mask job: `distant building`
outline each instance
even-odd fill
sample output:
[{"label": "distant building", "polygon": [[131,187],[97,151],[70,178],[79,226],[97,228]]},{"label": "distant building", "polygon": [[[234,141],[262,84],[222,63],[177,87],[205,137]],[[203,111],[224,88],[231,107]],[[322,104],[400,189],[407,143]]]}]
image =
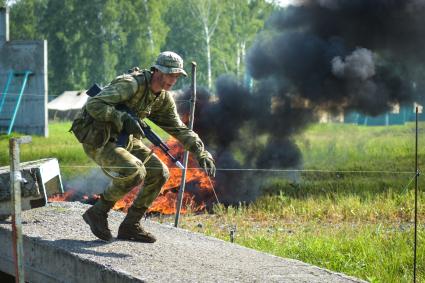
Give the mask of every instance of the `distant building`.
[{"label": "distant building", "polygon": [[89,96],[83,91],[66,91],[48,103],[47,105],[49,113],[49,120],[71,120],[75,117],[78,112],[85,104]]},{"label": "distant building", "polygon": [[318,113],[317,114],[319,123],[344,123],[344,114],[342,113],[334,114],[324,111],[318,111]]},{"label": "distant building", "polygon": [[[357,112],[344,113],[344,123],[349,123],[361,125],[374,126],[385,125],[383,126],[396,125],[404,125],[406,122],[415,121],[416,117],[416,107],[418,107],[418,113],[421,114],[423,110],[423,106],[416,103],[412,103],[414,104],[402,106],[398,105],[398,104],[394,106],[392,110],[388,112],[374,117],[365,115]],[[423,115],[419,115],[419,120],[423,121],[425,118]]]}]

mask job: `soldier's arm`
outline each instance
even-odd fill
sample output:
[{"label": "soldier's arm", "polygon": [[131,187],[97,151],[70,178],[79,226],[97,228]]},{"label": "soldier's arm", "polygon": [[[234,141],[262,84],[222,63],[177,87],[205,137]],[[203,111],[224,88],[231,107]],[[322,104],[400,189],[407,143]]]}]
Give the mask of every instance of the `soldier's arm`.
[{"label": "soldier's arm", "polygon": [[95,119],[99,121],[112,122],[118,130],[121,130],[122,126],[121,118],[124,113],[121,111],[116,110],[115,106],[128,100],[137,90],[138,85],[136,79],[128,75],[124,75],[119,77],[113,81],[101,91],[98,95],[89,98],[86,105],[86,109],[89,114]]},{"label": "soldier's arm", "polygon": [[180,141],[184,145],[185,149],[193,153],[198,157],[204,152],[204,145],[202,141],[196,133],[188,128],[181,120],[177,112],[176,104],[175,103],[169,92],[165,92],[165,98],[162,102],[148,117],[149,119],[168,133]]}]

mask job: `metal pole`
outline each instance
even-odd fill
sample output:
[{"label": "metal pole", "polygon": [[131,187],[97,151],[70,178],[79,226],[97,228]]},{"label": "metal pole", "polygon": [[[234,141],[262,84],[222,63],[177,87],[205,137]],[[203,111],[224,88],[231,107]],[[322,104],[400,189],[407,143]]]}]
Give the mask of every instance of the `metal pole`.
[{"label": "metal pole", "polygon": [[22,98],[28,79],[29,76],[33,74],[31,71],[26,71],[23,73],[15,73],[15,75],[24,75],[24,79],[21,88],[13,113],[9,126],[7,134],[10,135],[12,131],[15,121],[20,105]]},{"label": "metal pole", "polygon": [[[179,227],[178,226],[183,199],[185,187],[186,180],[187,164],[188,166],[189,151],[185,151],[184,155],[183,164],[184,168],[182,172],[181,183],[178,195],[176,206],[175,227]],[[192,78],[191,87],[192,93],[190,101],[190,108],[189,125],[189,129],[193,129],[196,98],[196,62],[192,62]]]},{"label": "metal pole", "polygon": [[23,264],[23,249],[22,230],[21,207],[21,183],[23,180],[20,168],[20,157],[19,144],[31,143],[31,136],[24,136],[20,138],[11,138],[9,141],[10,163],[10,178],[12,201],[13,207],[12,220],[13,246],[13,251],[15,262],[15,282],[20,283],[25,283],[25,280]]},{"label": "metal pole", "polygon": [[418,179],[419,175],[418,166],[418,105],[416,108],[416,118],[415,139],[415,173],[416,171],[415,180],[415,198],[414,219],[414,261],[413,272],[414,270],[413,278],[413,282],[416,282],[416,269],[417,247],[417,219],[418,197]]}]

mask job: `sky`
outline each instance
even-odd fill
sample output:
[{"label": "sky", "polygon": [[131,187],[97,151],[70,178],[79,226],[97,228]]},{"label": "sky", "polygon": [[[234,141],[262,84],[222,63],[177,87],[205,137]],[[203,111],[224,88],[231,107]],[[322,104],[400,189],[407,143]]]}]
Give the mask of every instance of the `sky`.
[{"label": "sky", "polygon": [[276,0],[277,4],[278,2],[280,6],[284,7],[294,3],[298,1],[296,0]]}]

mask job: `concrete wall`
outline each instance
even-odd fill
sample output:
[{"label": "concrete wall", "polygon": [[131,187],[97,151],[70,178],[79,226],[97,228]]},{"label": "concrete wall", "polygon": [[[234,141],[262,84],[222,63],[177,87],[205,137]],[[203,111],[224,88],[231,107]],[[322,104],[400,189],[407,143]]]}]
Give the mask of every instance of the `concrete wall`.
[{"label": "concrete wall", "polygon": [[[43,40],[33,40],[29,41],[25,40],[9,40],[8,10],[4,8],[0,8],[0,90],[2,94],[6,84],[9,71],[20,72],[28,70],[33,73],[28,80],[17,116],[14,124],[13,131],[25,134],[48,136],[48,121],[47,100],[48,96],[47,69],[47,41]],[[24,76],[14,76],[6,97],[6,101],[0,114],[0,133],[5,133],[8,129],[14,106],[22,85]]]}]

